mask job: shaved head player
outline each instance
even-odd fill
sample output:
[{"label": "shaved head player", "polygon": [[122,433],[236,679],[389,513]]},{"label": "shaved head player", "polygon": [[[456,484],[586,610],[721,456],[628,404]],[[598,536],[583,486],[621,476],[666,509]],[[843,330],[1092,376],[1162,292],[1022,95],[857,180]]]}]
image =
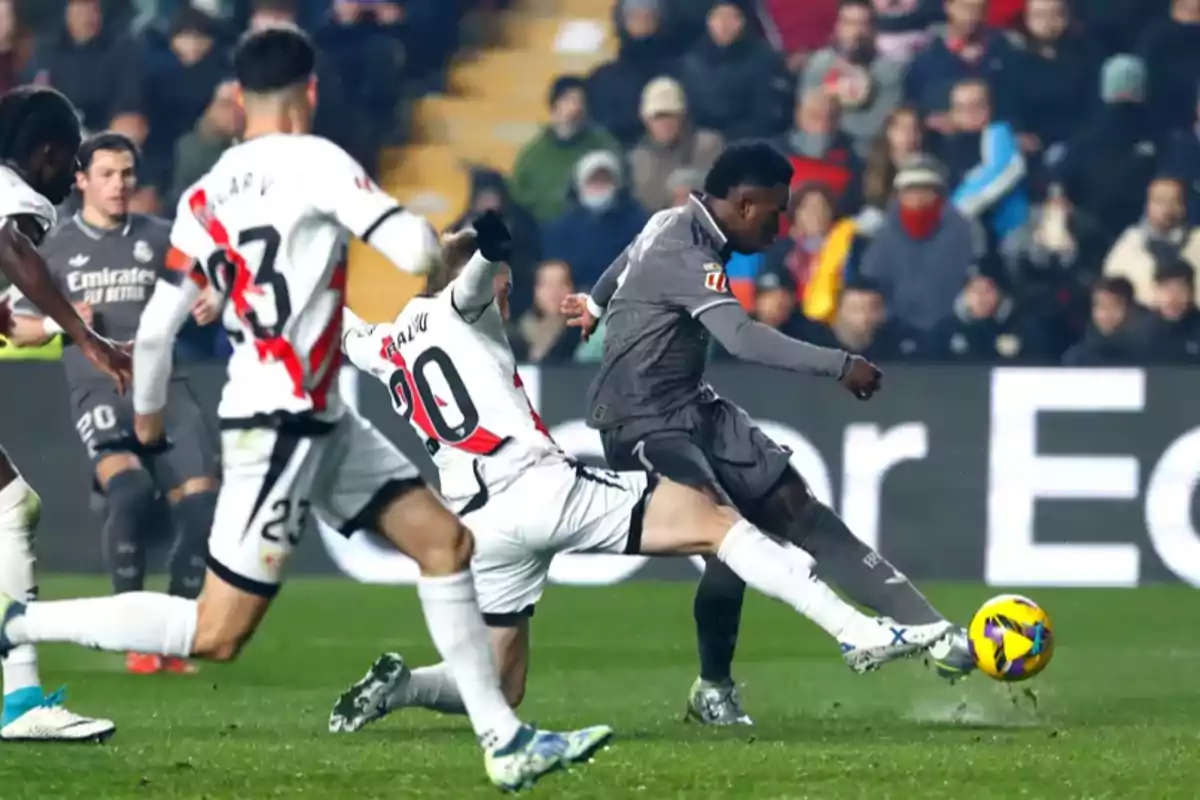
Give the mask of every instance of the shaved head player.
[{"label": "shaved head player", "polygon": [[[728,146],[706,177],[703,194],[693,195],[685,206],[657,213],[625,252],[606,270],[590,295],[573,295],[563,309],[588,336],[607,312],[602,365],[589,393],[588,425],[600,430],[606,459],[613,469],[643,469],[708,493],[721,504],[735,507],[760,528],[797,545],[815,557],[818,572],[858,603],[907,626],[929,624],[945,620],[903,575],[856,537],[833,511],[816,499],[790,463],[790,452],[767,437],[738,406],[718,397],[703,378],[711,338],[740,360],[837,380],[858,398],[866,401],[880,388],[881,372],[860,356],[799,342],[751,319],[729,292],[723,266],[733,252],[756,253],[772,244],[788,204],[792,170],[785,157],[765,143],[753,142]],[[694,603],[701,669],[689,697],[688,716],[708,724],[751,724],[741,705],[730,673],[745,585],[724,563],[709,558]],[[972,664],[958,627],[929,650],[942,670],[959,674]]]}]

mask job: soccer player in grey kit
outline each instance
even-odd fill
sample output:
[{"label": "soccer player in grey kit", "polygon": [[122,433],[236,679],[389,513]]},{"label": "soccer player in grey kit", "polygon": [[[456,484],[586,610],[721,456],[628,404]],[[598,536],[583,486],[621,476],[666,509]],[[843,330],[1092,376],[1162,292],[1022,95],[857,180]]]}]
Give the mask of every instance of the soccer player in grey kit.
[{"label": "soccer player in grey kit", "polygon": [[[169,560],[171,594],[195,599],[204,576],[207,539],[216,504],[217,477],[216,440],[182,374],[175,376],[167,409],[170,446],[162,452],[146,452],[134,436],[132,399],[118,395],[108,380],[72,346],[64,349],[63,362],[69,387],[72,419],[94,468],[95,480],[107,499],[103,535],[115,592],[140,591],[145,583],[147,541],[160,529],[158,493],[166,497],[179,533]],[[115,340],[132,340],[157,280],[163,276],[179,281],[187,276],[164,267],[169,251],[169,223],[159,218],[127,212],[136,183],[137,147],[129,138],[112,132],[93,135],[80,146],[76,185],[82,197],[81,210],[59,222],[42,245],[42,253],[56,281],[87,321]],[[14,304],[14,341],[23,346],[43,344],[57,332],[57,327],[23,297]],[[164,670],[184,673],[194,669],[184,660],[130,652],[127,657],[128,671],[143,674]],[[194,311],[197,321],[212,322],[217,305],[204,298]]]},{"label": "soccer player in grey kit", "polygon": [[[607,269],[589,295],[570,296],[562,308],[587,337],[607,313],[602,365],[590,389],[588,425],[600,431],[607,461],[612,469],[644,469],[701,489],[738,510],[761,529],[796,544],[813,555],[821,575],[857,603],[905,624],[926,624],[944,619],[915,587],[885,559],[854,536],[836,513],[813,497],[803,479],[790,464],[790,452],[767,437],[738,406],[718,397],[703,378],[711,338],[741,360],[837,380],[859,400],[868,400],[880,389],[882,372],[860,356],[797,341],[751,319],[728,291],[723,267],[732,252],[757,253],[773,243],[788,205],[792,170],[786,158],[764,142],[729,145],[708,173],[702,194],[692,196],[686,206],[657,213],[625,252]],[[722,562],[709,558],[694,603],[701,671],[688,699],[688,716],[707,724],[750,724],[730,675],[745,586]],[[962,629],[957,627],[928,651],[941,674],[951,678],[973,668]]]}]

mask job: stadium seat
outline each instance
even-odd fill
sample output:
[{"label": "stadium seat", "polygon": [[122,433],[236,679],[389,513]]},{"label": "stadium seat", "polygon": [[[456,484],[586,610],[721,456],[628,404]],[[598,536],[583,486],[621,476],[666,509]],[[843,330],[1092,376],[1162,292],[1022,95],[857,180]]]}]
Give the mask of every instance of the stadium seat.
[{"label": "stadium seat", "polygon": [[[413,145],[383,153],[381,159],[381,186],[441,229],[459,216],[467,206],[469,189],[465,166],[480,163],[508,173],[520,149],[546,119],[546,90],[556,76],[566,73],[584,74],[616,54],[616,43],[611,31],[611,0],[525,0],[497,17],[502,46],[463,56],[450,67],[449,95],[432,95],[418,101],[413,112]],[[356,245],[351,252],[352,265],[348,297],[351,307],[365,319],[375,321],[393,318],[409,297],[420,290],[422,282],[400,272],[368,248]]]}]

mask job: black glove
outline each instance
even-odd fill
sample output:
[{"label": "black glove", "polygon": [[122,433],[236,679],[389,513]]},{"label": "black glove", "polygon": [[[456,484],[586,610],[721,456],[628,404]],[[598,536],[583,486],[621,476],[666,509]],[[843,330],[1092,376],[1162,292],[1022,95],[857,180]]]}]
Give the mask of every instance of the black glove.
[{"label": "black glove", "polygon": [[476,240],[479,250],[485,259],[493,263],[507,262],[512,254],[512,236],[500,215],[493,210],[489,210],[475,220],[473,225],[476,235]]}]

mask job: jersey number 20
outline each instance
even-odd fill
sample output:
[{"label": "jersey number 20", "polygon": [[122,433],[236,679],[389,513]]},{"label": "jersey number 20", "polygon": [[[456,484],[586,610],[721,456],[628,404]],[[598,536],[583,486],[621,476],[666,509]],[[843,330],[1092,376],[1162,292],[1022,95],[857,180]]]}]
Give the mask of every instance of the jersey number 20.
[{"label": "jersey number 20", "polygon": [[[398,412],[423,432],[426,437],[475,454],[486,455],[495,451],[501,443],[501,438],[479,427],[480,418],[478,410],[469,395],[464,382],[448,354],[436,345],[421,353],[411,366],[400,363],[389,379],[389,387]],[[427,371],[434,366],[440,373],[460,418],[454,425],[448,421],[443,410],[448,404],[445,399],[437,395],[430,383]]]}]

